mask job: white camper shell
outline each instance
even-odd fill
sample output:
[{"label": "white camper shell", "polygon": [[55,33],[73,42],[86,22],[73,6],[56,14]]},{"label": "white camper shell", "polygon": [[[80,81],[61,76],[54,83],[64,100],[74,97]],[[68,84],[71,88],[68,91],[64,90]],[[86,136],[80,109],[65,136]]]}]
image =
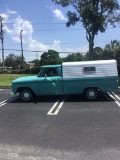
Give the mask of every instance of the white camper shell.
[{"label": "white camper shell", "polygon": [[81,62],[83,61],[79,62],[66,62],[62,63],[63,73],[63,79],[68,78],[80,78],[87,77],[85,78],[90,77],[103,77],[118,76],[117,65],[116,60],[100,60],[96,61],[87,61]]},{"label": "white camper shell", "polygon": [[102,91],[106,92],[113,91],[117,91],[118,89],[118,76],[117,65],[116,60],[99,60],[97,61],[72,62],[66,62],[62,63],[63,84],[64,92],[65,94],[69,94],[71,93],[75,94],[84,93],[87,98],[90,99],[96,99],[98,95],[98,91],[102,90]]}]

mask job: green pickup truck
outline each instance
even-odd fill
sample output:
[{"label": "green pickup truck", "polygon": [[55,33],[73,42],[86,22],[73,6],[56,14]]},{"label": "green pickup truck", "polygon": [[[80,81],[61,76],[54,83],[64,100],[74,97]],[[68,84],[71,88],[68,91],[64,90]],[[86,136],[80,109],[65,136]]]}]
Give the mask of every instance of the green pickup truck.
[{"label": "green pickup truck", "polygon": [[96,99],[98,96],[99,91],[108,92],[113,91],[117,91],[118,89],[118,73],[117,69],[116,60],[98,60],[100,61],[69,62],[65,62],[60,65],[49,65],[41,67],[41,69],[38,75],[36,76],[31,76],[21,77],[16,79],[12,81],[12,94],[17,94],[17,92],[20,96],[21,100],[26,101],[26,102],[31,100],[35,95],[52,95],[73,94],[84,94],[87,99],[92,100]]}]

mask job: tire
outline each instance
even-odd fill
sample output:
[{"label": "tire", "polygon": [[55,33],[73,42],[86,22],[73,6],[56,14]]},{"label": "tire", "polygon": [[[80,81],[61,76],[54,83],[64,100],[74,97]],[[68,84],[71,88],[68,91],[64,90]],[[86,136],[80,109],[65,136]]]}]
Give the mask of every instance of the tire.
[{"label": "tire", "polygon": [[84,94],[87,99],[90,100],[94,100],[98,97],[98,93],[97,89],[93,88],[88,88],[90,89],[86,89]]},{"label": "tire", "polygon": [[34,95],[32,91],[29,89],[25,89],[20,92],[20,96],[21,100],[27,102],[33,99]]}]

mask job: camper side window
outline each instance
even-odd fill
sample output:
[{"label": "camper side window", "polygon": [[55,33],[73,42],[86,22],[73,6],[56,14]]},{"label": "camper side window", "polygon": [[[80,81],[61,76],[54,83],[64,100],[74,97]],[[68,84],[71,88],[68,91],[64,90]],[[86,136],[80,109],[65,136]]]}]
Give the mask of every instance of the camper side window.
[{"label": "camper side window", "polygon": [[84,67],[84,72],[95,72],[96,70],[97,69],[93,66],[91,67]]}]

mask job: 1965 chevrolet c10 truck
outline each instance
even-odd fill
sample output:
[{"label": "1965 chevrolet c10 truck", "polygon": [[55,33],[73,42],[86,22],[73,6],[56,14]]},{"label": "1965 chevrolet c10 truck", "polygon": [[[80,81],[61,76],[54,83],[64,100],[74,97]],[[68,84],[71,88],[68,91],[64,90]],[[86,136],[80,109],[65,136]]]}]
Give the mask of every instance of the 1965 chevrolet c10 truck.
[{"label": "1965 chevrolet c10 truck", "polygon": [[19,93],[21,100],[26,101],[26,102],[31,100],[35,95],[52,95],[73,94],[81,94],[83,93],[87,99],[92,100],[96,99],[98,96],[99,91],[109,92],[112,91],[117,91],[118,89],[118,74],[117,69],[116,60],[98,60],[100,61],[69,62],[65,62],[60,65],[50,65],[41,67],[41,69],[38,75],[36,76],[31,76],[21,77],[16,79],[12,81],[12,93],[14,94]]}]

